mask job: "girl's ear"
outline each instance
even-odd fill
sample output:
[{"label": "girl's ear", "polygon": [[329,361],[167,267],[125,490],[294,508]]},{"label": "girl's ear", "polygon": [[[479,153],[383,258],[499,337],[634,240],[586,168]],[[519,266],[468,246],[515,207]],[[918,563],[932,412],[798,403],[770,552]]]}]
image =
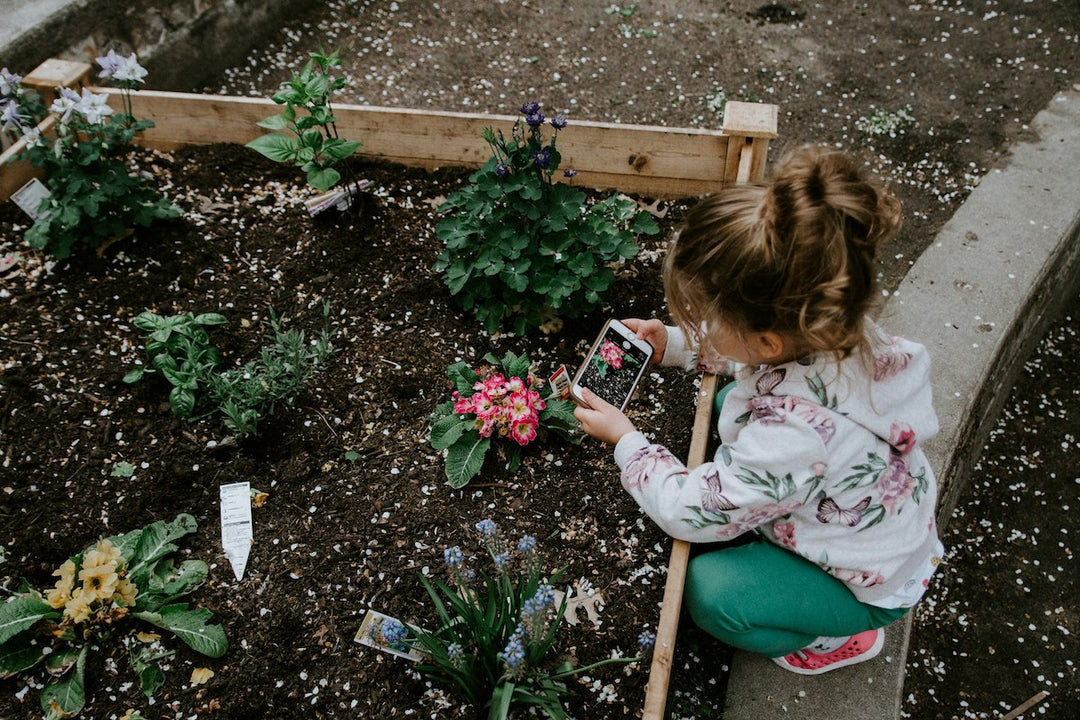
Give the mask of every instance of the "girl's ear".
[{"label": "girl's ear", "polygon": [[753,332],[752,338],[755,350],[763,362],[767,364],[773,364],[779,361],[786,361],[791,350],[788,338],[779,332],[770,331]]}]

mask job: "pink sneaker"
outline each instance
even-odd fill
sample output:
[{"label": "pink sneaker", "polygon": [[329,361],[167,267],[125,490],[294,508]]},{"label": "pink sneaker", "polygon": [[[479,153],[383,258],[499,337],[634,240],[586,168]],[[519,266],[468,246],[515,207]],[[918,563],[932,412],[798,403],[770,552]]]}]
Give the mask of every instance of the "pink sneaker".
[{"label": "pink sneaker", "polygon": [[872,659],[880,653],[884,643],[884,633],[880,629],[863,632],[850,637],[841,647],[827,653],[818,653],[805,649],[780,657],[770,658],[778,665],[792,672],[807,675],[816,675],[846,666],[855,664]]}]

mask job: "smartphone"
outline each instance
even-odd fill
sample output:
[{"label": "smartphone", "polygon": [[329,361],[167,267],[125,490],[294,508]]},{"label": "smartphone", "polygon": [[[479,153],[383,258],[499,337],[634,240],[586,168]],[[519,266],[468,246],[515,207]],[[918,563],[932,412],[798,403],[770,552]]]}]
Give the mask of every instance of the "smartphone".
[{"label": "smartphone", "polygon": [[580,404],[587,405],[581,394],[582,388],[588,388],[607,402],[624,411],[653,354],[653,348],[647,341],[637,338],[635,333],[620,321],[613,319],[606,323],[576,374],[570,388],[571,397]]}]

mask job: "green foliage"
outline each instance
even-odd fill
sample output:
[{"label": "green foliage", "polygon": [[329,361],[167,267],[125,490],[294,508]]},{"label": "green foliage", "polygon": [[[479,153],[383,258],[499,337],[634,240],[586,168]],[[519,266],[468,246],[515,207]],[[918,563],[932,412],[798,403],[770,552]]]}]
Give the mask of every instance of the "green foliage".
[{"label": "green foliage", "polygon": [[258,357],[238,367],[220,370],[221,359],[219,351],[211,343],[205,327],[225,323],[226,319],[218,313],[187,314],[164,317],[148,311],[139,314],[132,322],[147,333],[145,347],[149,363],[127,373],[123,378],[126,383],[137,383],[147,374],[160,373],[172,386],[169,396],[170,407],[177,416],[193,421],[215,413],[221,413],[226,427],[239,439],[258,434],[258,423],[273,413],[277,403],[289,404],[333,352],[328,324],[329,308],[328,303],[324,307],[324,327],[310,342],[303,331],[294,329],[283,330],[281,322],[272,309],[269,324],[271,331],[270,344],[262,348]]},{"label": "green foliage", "polygon": [[911,105],[906,105],[895,111],[890,111],[883,109],[878,109],[868,115],[859,117],[855,123],[857,130],[866,135],[895,137],[916,121],[913,114]]},{"label": "green foliage", "polygon": [[120,635],[128,618],[139,618],[172,633],[194,650],[213,659],[223,656],[229,645],[221,624],[210,624],[211,614],[207,609],[192,609],[180,600],[196,591],[207,579],[208,569],[202,560],[186,560],[177,565],[171,556],[179,550],[174,541],[198,530],[194,517],[181,513],[172,522],[158,521],[138,530],[100,540],[66,561],[54,574],[61,579],[44,596],[24,583],[24,590],[0,607],[0,680],[43,664],[52,679],[41,691],[41,704],[47,718],[68,717],[80,713],[85,705],[85,666],[89,651],[118,636],[127,646],[132,668],[149,698],[164,681],[162,662],[174,654],[155,641],[148,645],[135,639],[135,628]]},{"label": "green foliage", "polygon": [[332,166],[354,154],[362,143],[341,139],[338,135],[330,101],[331,95],[345,86],[345,78],[335,78],[330,71],[342,64],[337,50],[329,55],[311,52],[309,61],[271,98],[275,103],[286,106],[283,112],[268,117],[257,123],[261,127],[273,131],[246,144],[274,162],[294,164],[306,173],[308,184],[324,192],[341,181],[341,174]]},{"label": "green foliage", "polygon": [[36,129],[22,128],[28,146],[16,157],[45,170],[45,183],[50,193],[38,209],[39,217],[25,234],[26,243],[59,259],[68,258],[79,244],[99,249],[113,239],[124,235],[135,225],[146,227],[156,220],[179,217],[180,209],[161,196],[151,182],[152,176],[128,165],[128,152],[136,135],[153,126],[153,122],[134,118],[131,112],[130,93],[135,81],[122,81],[123,110],[115,113],[106,103],[107,95],[96,95],[84,89],[82,95],[61,87],[57,101],[49,108],[58,115],[54,138],[43,137]]},{"label": "green foliage", "polygon": [[[544,139],[544,118],[537,103],[528,103],[521,108],[524,117],[514,125],[510,140],[488,128],[483,133],[494,155],[470,179],[470,185],[450,195],[439,211],[448,215],[438,224],[437,235],[445,245],[434,266],[460,305],[473,313],[490,333],[511,322],[516,333],[537,327],[555,316],[576,317],[602,305],[603,297],[615,278],[612,265],[635,256],[638,250],[634,234],[653,234],[659,230],[649,213],[638,210],[632,200],[615,196],[589,206],[583,191],[552,179],[562,162],[556,143],[558,133],[567,123],[561,115],[548,121],[554,132]],[[573,177],[573,170],[566,170],[564,176]]]},{"label": "green foliage", "polygon": [[546,382],[537,377],[528,358],[508,351],[502,360],[489,353],[483,358],[488,364],[474,369],[462,361],[450,366],[447,373],[454,388],[452,400],[437,405],[428,439],[435,450],[446,450],[445,472],[448,484],[456,488],[463,486],[480,471],[493,439],[504,439],[500,446],[506,457],[510,471],[515,472],[520,465],[522,448],[552,432],[574,443],[580,442],[572,403],[551,395],[544,399],[540,394]]},{"label": "green foliage", "polygon": [[514,547],[507,547],[494,522],[485,519],[476,525],[483,546],[494,567],[494,574],[466,569],[464,554],[456,547],[444,551],[450,583],[420,577],[436,611],[439,627],[431,632],[409,628],[408,644],[425,655],[417,669],[438,685],[457,692],[476,708],[486,708],[489,720],[504,720],[513,706],[534,709],[555,720],[569,718],[561,703],[569,691],[564,681],[571,676],[612,662],[631,663],[643,660],[643,655],[602,661],[576,670],[569,662],[556,663],[549,658],[566,604],[566,597],[556,604],[553,585],[559,582],[563,572],[559,570],[546,582],[535,539],[524,535]]}]

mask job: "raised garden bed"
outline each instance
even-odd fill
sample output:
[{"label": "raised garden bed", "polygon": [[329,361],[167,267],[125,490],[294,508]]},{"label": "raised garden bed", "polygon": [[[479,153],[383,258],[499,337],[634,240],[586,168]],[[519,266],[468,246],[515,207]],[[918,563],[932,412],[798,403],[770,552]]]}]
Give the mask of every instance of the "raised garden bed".
[{"label": "raised garden bed", "polygon": [[[5,588],[21,577],[42,589],[65,558],[97,539],[188,511],[199,521],[199,533],[183,542],[182,552],[210,563],[210,581],[192,598],[225,625],[231,649],[220,661],[209,661],[181,647],[150,707],[128,673],[122,645],[104,642],[87,668],[87,717],[116,718],[133,706],[149,717],[452,716],[462,707],[427,684],[402,660],[352,642],[368,607],[425,626],[435,618],[418,577],[442,575],[444,548],[456,545],[475,553],[475,523],[491,517],[510,538],[533,534],[551,570],[565,565],[568,583],[604,596],[597,627],[582,611],[578,624],[564,626],[556,652],[580,665],[635,650],[639,633],[657,629],[670,543],[622,491],[608,450],[590,441],[578,446],[555,441],[529,448],[517,474],[491,457],[481,476],[459,491],[444,486],[442,460],[426,441],[433,406],[450,398],[445,368],[458,360],[478,364],[485,353],[525,352],[545,371],[576,364],[605,317],[663,315],[658,267],[663,244],[684,206],[678,200],[666,209],[660,235],[642,239],[642,254],[620,268],[605,309],[567,324],[559,334],[491,337],[455,305],[431,266],[442,244],[435,237],[436,207],[483,158],[479,130],[513,119],[347,107],[338,128],[365,143],[353,169],[373,182],[358,214],[306,215],[302,201],[311,195],[294,170],[271,163],[238,144],[260,133],[253,121],[271,112],[264,101],[139,92],[134,113],[157,122],[146,143],[162,152],[141,159],[186,213],[180,221],[156,225],[91,256],[54,266],[16,244],[27,221],[9,202],[0,211],[0,231],[14,260],[3,269],[4,454],[0,535],[7,559],[0,568]],[[221,442],[227,432],[214,418],[191,425],[170,414],[165,384],[121,382],[143,350],[132,317],[149,308],[161,314],[219,312],[229,321],[211,333],[228,361],[248,360],[263,343],[271,307],[287,326],[315,331],[326,301],[337,354],[292,407],[282,407],[260,427],[260,435],[234,446]],[[694,195],[761,172],[775,107],[737,134],[580,124],[569,128],[559,146],[583,183],[624,188],[648,200]],[[631,412],[638,426],[676,448],[687,443],[697,378],[661,369],[650,373]],[[594,718],[633,716],[644,706],[649,667],[641,664],[586,673],[568,707],[573,715]],[[268,496],[253,512],[254,541],[243,580],[236,581],[220,547],[219,485],[244,480]],[[723,701],[714,685],[727,651],[696,638],[678,651],[673,688],[705,687],[713,708]],[[41,711],[23,676],[3,681],[0,717],[37,717]],[[194,667],[215,670],[205,685],[190,682]],[[696,698],[675,692],[671,703],[693,703]]]}]

